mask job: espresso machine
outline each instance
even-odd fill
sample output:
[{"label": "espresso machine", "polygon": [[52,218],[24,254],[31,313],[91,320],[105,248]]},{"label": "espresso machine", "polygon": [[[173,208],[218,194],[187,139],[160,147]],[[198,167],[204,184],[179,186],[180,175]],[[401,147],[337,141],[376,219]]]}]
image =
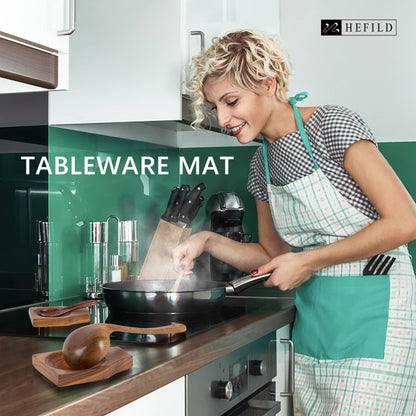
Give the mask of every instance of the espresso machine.
[{"label": "espresso machine", "polygon": [[[210,230],[231,239],[242,242],[247,242],[251,241],[251,235],[245,233],[243,228],[244,206],[243,202],[239,196],[233,192],[226,192],[222,191],[211,196],[207,202],[206,207],[206,212],[210,225]],[[211,280],[220,281],[230,281],[235,279],[244,275],[245,273],[211,256],[210,257],[210,272]]]}]

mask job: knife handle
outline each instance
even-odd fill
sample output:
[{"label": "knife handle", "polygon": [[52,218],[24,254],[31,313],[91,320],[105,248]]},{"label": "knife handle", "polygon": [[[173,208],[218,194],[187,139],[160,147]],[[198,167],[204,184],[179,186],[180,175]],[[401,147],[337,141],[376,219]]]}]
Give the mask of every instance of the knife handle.
[{"label": "knife handle", "polygon": [[187,197],[184,202],[180,211],[179,215],[178,222],[180,222],[180,226],[184,228],[190,226],[190,224],[195,217],[198,211],[202,204],[204,198],[201,194],[206,187],[204,183],[200,183],[195,187]]},{"label": "knife handle", "polygon": [[176,223],[178,220],[180,210],[186,198],[186,197],[190,190],[190,186],[188,185],[181,185],[179,188],[179,192],[177,196],[177,201],[176,199],[175,204],[171,211],[172,222]]},{"label": "knife handle", "polygon": [[171,222],[173,221],[172,212],[175,206],[176,201],[180,191],[179,187],[174,187],[171,192],[167,207],[164,213],[161,217],[162,219],[166,221]]}]

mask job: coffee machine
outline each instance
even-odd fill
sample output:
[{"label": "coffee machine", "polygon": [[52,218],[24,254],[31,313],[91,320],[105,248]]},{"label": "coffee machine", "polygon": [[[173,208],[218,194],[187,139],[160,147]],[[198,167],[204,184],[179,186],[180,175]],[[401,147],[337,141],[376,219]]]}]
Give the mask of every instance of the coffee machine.
[{"label": "coffee machine", "polygon": [[[251,241],[251,235],[245,233],[243,228],[244,206],[243,202],[239,196],[233,192],[226,192],[222,191],[215,194],[210,197],[206,204],[206,212],[210,225],[210,230],[231,239],[242,242],[247,242]],[[220,281],[230,281],[242,276],[245,273],[211,256],[210,257],[210,272],[211,280]]]}]

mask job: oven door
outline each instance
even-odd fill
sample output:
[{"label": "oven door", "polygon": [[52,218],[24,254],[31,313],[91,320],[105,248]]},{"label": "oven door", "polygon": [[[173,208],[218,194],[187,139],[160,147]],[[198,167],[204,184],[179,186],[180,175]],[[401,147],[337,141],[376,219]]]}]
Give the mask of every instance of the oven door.
[{"label": "oven door", "polygon": [[276,332],[274,331],[269,334],[226,355],[195,371],[186,376],[186,416],[232,416],[236,415],[259,416],[274,416],[280,412],[280,402],[274,401],[275,396],[273,379],[276,375]]}]

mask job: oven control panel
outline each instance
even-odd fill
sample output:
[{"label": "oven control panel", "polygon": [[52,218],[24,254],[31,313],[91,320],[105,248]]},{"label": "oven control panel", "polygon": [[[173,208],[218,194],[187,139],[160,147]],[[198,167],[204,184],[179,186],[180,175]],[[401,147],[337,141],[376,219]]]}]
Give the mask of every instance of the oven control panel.
[{"label": "oven control panel", "polygon": [[239,404],[272,380],[276,374],[276,356],[275,331],[197,370],[186,377],[186,393],[187,415],[209,416],[216,415],[221,415]]}]

